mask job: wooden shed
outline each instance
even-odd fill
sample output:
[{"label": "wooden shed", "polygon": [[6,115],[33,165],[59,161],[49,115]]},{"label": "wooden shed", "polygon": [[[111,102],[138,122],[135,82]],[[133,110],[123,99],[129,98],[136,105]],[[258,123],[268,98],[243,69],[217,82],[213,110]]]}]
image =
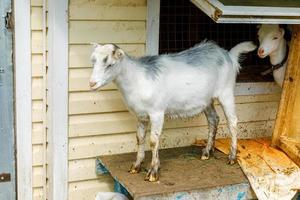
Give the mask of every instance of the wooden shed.
[{"label": "wooden shed", "polygon": [[[16,153],[16,157],[11,157],[9,162],[15,163],[12,168],[10,187],[15,191],[11,199],[38,200],[68,200],[94,199],[97,192],[106,191],[113,191],[113,177],[106,175],[97,176],[95,159],[99,156],[133,152],[137,150],[135,132],[136,120],[129,114],[115,85],[109,85],[100,92],[90,92],[88,82],[91,71],[90,55],[92,50],[90,42],[107,43],[116,43],[129,54],[136,56],[178,51],[191,46],[205,38],[195,36],[203,27],[210,32],[211,39],[220,38],[221,46],[228,48],[238,42],[236,35],[243,31],[242,40],[256,39],[256,23],[279,23],[300,24],[300,6],[298,2],[293,14],[286,12],[274,16],[281,11],[279,5],[269,17],[256,18],[257,13],[249,14],[246,21],[243,14],[238,15],[242,20],[223,25],[215,24],[206,14],[213,12],[212,18],[217,21],[226,22],[226,17],[221,17],[227,11],[222,11],[213,3],[224,1],[190,0],[58,0],[5,0],[11,5],[2,10],[0,2],[0,12],[7,13],[11,8],[14,27],[8,27],[14,34],[14,43],[14,89],[10,88],[14,95],[15,103],[11,111],[15,110],[15,127],[13,133],[11,150]],[[295,24],[293,31],[293,40],[291,46],[288,68],[282,90],[272,81],[272,77],[259,77],[254,80],[250,78],[259,74],[259,66],[266,66],[266,62],[257,60],[252,63],[248,60],[248,72],[242,72],[236,85],[236,106],[238,118],[239,138],[271,137],[275,126],[272,143],[282,149],[300,166],[299,148],[300,138],[300,95],[300,70],[300,27]],[[207,123],[203,115],[190,120],[171,120],[166,122],[160,148],[184,147],[193,144],[196,139],[207,139]],[[229,136],[225,117],[220,105],[216,102],[216,108],[221,117],[217,137],[223,138]],[[0,180],[0,197],[7,195],[2,189]],[[247,23],[234,32],[238,24],[231,23]],[[254,64],[256,66],[254,74],[248,74]],[[187,19],[201,20],[189,22],[189,26],[185,26]],[[235,13],[229,13],[230,19],[235,19]],[[293,5],[293,1],[287,1],[287,7]],[[274,7],[260,4],[259,7]],[[0,146],[5,141],[0,138]],[[201,11],[198,6],[205,6]],[[232,38],[226,38],[228,33]],[[183,30],[189,30],[188,34]]]}]

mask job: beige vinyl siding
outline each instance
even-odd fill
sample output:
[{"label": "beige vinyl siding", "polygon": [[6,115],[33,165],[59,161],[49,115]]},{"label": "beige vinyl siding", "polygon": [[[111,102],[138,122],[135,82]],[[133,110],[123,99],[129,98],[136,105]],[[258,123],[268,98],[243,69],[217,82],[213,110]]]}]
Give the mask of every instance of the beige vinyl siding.
[{"label": "beige vinyl siding", "polygon": [[[136,151],[136,143],[135,130],[136,122],[133,116],[129,114],[115,85],[111,84],[105,87],[99,92],[90,92],[88,82],[92,70],[89,58],[92,48],[89,42],[110,43],[115,43],[121,47],[130,55],[141,55],[145,54],[146,23],[147,9],[145,0],[97,0],[93,1],[85,0],[70,0],[69,11],[69,109],[69,199],[75,200],[84,199],[93,199],[95,194],[100,191],[111,191],[113,187],[112,177],[106,176],[96,176],[95,171],[95,156]],[[245,138],[261,136],[270,136],[274,123],[280,94],[270,94],[266,95],[256,95],[236,96],[237,113],[239,118],[239,136]],[[204,115],[188,120],[167,120],[162,137],[160,146],[163,148],[190,145],[198,138],[207,138],[207,124]],[[228,137],[228,131],[225,118],[220,106],[216,101],[216,108],[221,118],[217,137]]]},{"label": "beige vinyl siding", "polygon": [[45,114],[44,106],[46,102],[43,101],[44,96],[45,88],[43,73],[43,33],[42,23],[43,19],[43,9],[42,0],[31,0],[31,37],[32,41],[31,48],[32,78],[32,153],[33,159],[32,163],[33,175],[33,200],[43,199],[44,195],[43,185],[45,181],[44,178],[45,174],[43,169],[44,159],[43,139],[45,132],[44,134],[43,122]]},{"label": "beige vinyl siding", "polygon": [[[88,82],[91,71],[90,55],[92,48],[89,42],[110,43],[115,43],[132,55],[143,55],[145,51],[146,27],[146,0],[98,0],[94,1],[84,0],[70,0],[69,15],[69,104],[69,199],[93,199],[95,194],[100,191],[111,191],[113,188],[113,182],[111,177],[107,176],[96,176],[95,171],[95,158],[100,150],[107,151],[116,151],[114,150],[119,145],[109,141],[109,138],[121,141],[128,134],[123,134],[128,128],[121,129],[111,133],[111,137],[106,138],[108,130],[104,127],[108,128],[113,125],[117,127],[121,120],[128,115],[120,98],[120,95],[113,84],[106,86],[101,93],[94,93],[89,90]],[[109,143],[103,144],[97,151],[93,150],[87,154],[81,153],[80,146],[84,148],[87,146],[99,146],[97,140]],[[128,127],[132,131],[132,117],[128,118]],[[95,125],[89,128],[89,122]],[[97,138],[94,144],[93,143],[95,137]],[[132,149],[123,151],[132,151]]]}]

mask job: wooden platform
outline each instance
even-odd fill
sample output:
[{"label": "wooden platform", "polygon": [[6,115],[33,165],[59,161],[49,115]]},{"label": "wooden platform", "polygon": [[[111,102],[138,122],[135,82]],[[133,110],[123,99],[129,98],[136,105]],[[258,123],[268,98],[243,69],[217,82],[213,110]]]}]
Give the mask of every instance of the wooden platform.
[{"label": "wooden platform", "polygon": [[[140,174],[129,174],[128,170],[135,159],[136,153],[123,154],[99,157],[100,169],[101,172],[105,167],[118,183],[120,183],[125,188],[133,199],[158,199],[162,200],[167,199],[237,199],[245,199],[249,192],[250,186],[246,178],[238,164],[230,166],[226,164],[227,156],[222,153],[217,151],[214,158],[204,161],[200,160],[200,147],[185,147],[183,148],[166,149],[160,151],[161,164],[160,177],[158,183],[152,183],[144,181],[146,173],[146,168]],[[147,152],[144,166],[149,166],[151,155]]]}]

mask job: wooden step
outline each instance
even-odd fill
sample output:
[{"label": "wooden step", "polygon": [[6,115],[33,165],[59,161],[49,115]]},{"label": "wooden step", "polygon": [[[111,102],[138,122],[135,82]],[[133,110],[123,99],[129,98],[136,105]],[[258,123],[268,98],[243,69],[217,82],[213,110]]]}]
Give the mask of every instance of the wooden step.
[{"label": "wooden step", "polygon": [[[104,172],[109,172],[116,181],[116,188],[117,192],[128,193],[131,199],[140,200],[152,200],[156,199],[163,200],[180,199],[184,200],[195,199],[217,199],[221,200],[238,199],[246,199],[253,198],[248,180],[245,176],[238,164],[232,165],[227,165],[227,156],[219,151],[216,151],[213,158],[204,161],[200,159],[201,148],[197,147],[183,147],[179,148],[175,148],[160,150],[160,158],[161,164],[160,177],[159,181],[155,183],[151,183],[144,180],[147,170],[144,168],[140,174],[129,174],[128,171],[132,163],[135,161],[136,153],[121,154],[108,156],[100,156],[98,159],[98,171],[100,174]],[[151,156],[150,152],[146,152],[145,166],[149,167]]]}]

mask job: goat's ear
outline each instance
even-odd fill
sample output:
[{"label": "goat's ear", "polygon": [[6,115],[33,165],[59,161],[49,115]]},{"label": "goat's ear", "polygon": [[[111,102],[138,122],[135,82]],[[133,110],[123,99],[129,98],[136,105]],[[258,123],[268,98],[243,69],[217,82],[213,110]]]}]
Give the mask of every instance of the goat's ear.
[{"label": "goat's ear", "polygon": [[97,48],[97,47],[101,46],[101,45],[95,42],[91,42],[90,44],[94,47],[92,48]]},{"label": "goat's ear", "polygon": [[262,28],[261,27],[261,24],[260,24],[255,27],[258,29]]},{"label": "goat's ear", "polygon": [[280,33],[281,37],[283,37],[285,32],[284,28],[279,28]]},{"label": "goat's ear", "polygon": [[113,57],[117,60],[119,60],[123,58],[125,54],[123,50],[119,48],[117,48],[113,53]]}]

